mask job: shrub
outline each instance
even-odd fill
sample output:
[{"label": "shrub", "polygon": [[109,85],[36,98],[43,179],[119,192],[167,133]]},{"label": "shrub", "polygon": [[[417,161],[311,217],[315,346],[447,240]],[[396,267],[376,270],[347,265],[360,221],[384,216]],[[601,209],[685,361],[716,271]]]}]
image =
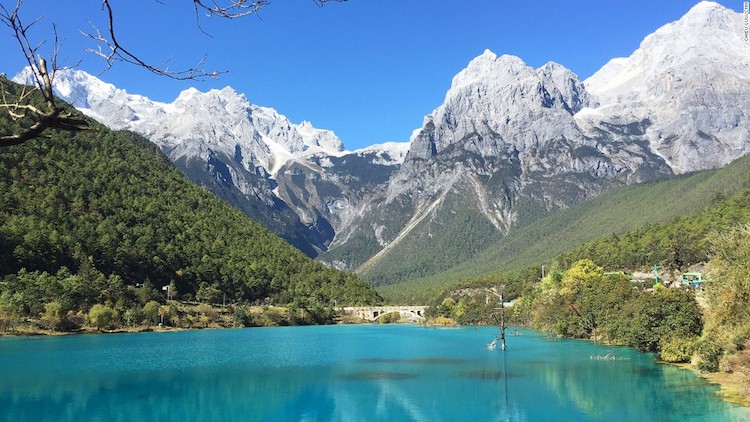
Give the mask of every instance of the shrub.
[{"label": "shrub", "polygon": [[159,321],[159,312],[160,304],[153,300],[146,303],[143,308],[143,321],[148,325],[156,325]]},{"label": "shrub", "polygon": [[64,324],[61,330],[68,331],[72,331],[78,329],[83,326],[86,320],[86,314],[82,311],[77,311],[69,310],[64,319]]},{"label": "shrub", "polygon": [[384,314],[379,316],[377,320],[379,324],[385,324],[396,323],[400,322],[401,318],[401,316],[399,312],[392,312],[390,313]]},{"label": "shrub", "polygon": [[724,352],[723,347],[715,340],[711,338],[705,337],[699,341],[698,340],[697,349],[699,360],[697,365],[699,370],[709,372],[718,372],[720,360]]},{"label": "shrub", "polygon": [[63,320],[64,313],[60,302],[56,301],[45,303],[44,307],[44,311],[41,317],[42,325],[49,329],[58,330],[61,328]]},{"label": "shrub", "polygon": [[742,387],[744,394],[750,394],[750,340],[748,340],[737,353],[726,360],[727,370],[736,373],[741,382]]},{"label": "shrub", "polygon": [[285,326],[289,325],[285,310],[278,308],[269,308],[261,314],[262,321],[261,325],[266,326]]},{"label": "shrub", "polygon": [[438,316],[438,317],[430,319],[426,322],[427,325],[436,326],[455,326],[457,325],[456,321],[451,318],[444,317],[442,316]]},{"label": "shrub", "polygon": [[684,337],[676,336],[672,336],[661,340],[659,357],[665,362],[678,363],[682,363],[689,362],[696,349],[697,336],[690,336]]},{"label": "shrub", "polygon": [[234,312],[234,316],[235,326],[244,327],[250,327],[255,325],[254,319],[252,314],[249,308],[244,306],[237,306]]},{"label": "shrub", "polygon": [[111,329],[116,326],[119,317],[118,312],[108,306],[100,304],[95,304],[90,310],[88,315],[90,323],[95,326],[100,330],[104,328]]}]

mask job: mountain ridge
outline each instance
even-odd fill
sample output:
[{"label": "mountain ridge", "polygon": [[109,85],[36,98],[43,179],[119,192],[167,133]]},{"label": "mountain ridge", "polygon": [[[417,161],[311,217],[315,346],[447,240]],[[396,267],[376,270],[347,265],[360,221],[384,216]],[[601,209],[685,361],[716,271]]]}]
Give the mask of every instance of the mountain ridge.
[{"label": "mountain ridge", "polygon": [[[228,88],[201,93],[195,89],[184,91],[172,105],[157,106],[149,115],[146,97],[127,97],[112,87],[93,92],[107,96],[98,112],[95,101],[86,97],[90,113],[106,114],[157,143],[191,178],[263,222],[306,253],[336,267],[358,271],[366,277],[388,256],[414,256],[431,251],[432,256],[418,257],[423,262],[453,263],[473,257],[495,237],[500,237],[551,212],[593,198],[614,187],[655,180],[695,170],[720,167],[750,151],[747,114],[742,110],[750,109],[750,65],[746,66],[749,46],[740,43],[740,15],[715,3],[701,2],[682,17],[647,36],[631,57],[614,59],[585,81],[563,66],[553,61],[534,69],[518,57],[485,51],[454,76],[443,102],[424,118],[423,126],[412,133],[408,144],[386,144],[347,152],[333,132],[319,130],[306,123],[295,125],[275,110],[250,104],[246,97]],[[456,233],[464,249],[456,252],[447,238],[434,248],[435,231],[450,230],[479,215],[487,221]],[[184,122],[170,123],[164,118],[180,106]],[[80,99],[82,90],[69,89],[69,96]],[[450,249],[456,256],[437,258]],[[402,279],[376,281],[390,284]],[[710,32],[716,39],[703,40]],[[412,244],[408,251],[399,245]]]},{"label": "mountain ridge", "polygon": [[[288,303],[295,299],[324,303],[330,300],[352,303],[378,302],[378,295],[364,281],[326,267],[310,259],[258,223],[188,180],[152,142],[132,132],[111,130],[91,120],[88,130],[73,133],[50,131],[47,136],[18,145],[0,149],[0,195],[3,205],[0,216],[0,286],[4,303],[42,310],[49,301],[78,302],[71,310],[87,312],[93,304],[110,302],[123,312],[126,306],[117,299],[129,300],[140,292],[174,283],[179,293],[196,299],[209,288],[214,290],[212,302],[222,302],[221,295],[230,303]],[[88,277],[67,290],[43,281],[48,274],[59,274],[69,271],[89,271],[93,268],[103,273],[102,277]],[[0,113],[0,133],[10,133],[14,124],[8,113]],[[6,81],[3,85],[9,99],[22,94],[22,88]],[[37,295],[28,300],[15,297],[14,284]],[[17,278],[30,273],[39,278],[39,285],[17,283]]]}]

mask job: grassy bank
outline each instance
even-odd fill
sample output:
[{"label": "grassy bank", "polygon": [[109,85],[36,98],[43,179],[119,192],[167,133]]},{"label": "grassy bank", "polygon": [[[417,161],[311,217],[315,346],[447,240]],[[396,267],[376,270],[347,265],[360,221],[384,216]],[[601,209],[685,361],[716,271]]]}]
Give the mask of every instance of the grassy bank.
[{"label": "grassy bank", "polygon": [[115,313],[103,318],[94,314],[77,313],[66,315],[64,320],[52,320],[48,317],[34,318],[9,318],[5,316],[0,323],[0,335],[17,335],[22,336],[109,333],[154,331],[167,331],[193,329],[307,325],[316,325],[333,324],[340,322],[355,323],[353,319],[340,316],[334,309],[322,307],[307,308],[290,305],[286,306],[217,306],[191,302],[169,301],[165,304],[161,304],[139,315],[122,317]]}]

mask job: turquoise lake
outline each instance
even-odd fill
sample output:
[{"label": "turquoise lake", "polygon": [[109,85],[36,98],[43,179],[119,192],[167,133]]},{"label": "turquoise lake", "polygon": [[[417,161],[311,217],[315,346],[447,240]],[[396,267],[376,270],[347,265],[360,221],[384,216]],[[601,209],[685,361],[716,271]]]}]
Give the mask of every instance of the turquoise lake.
[{"label": "turquoise lake", "polygon": [[[0,418],[7,421],[208,421],[231,420],[266,421],[750,421],[750,410],[723,402],[714,395],[716,389],[689,371],[654,363],[654,357],[630,350],[571,340],[552,340],[534,331],[522,330],[508,338],[508,351],[488,351],[485,346],[497,333],[496,327],[436,329],[404,325],[390,326],[355,325],[240,329],[0,339]],[[591,359],[613,352],[617,360]]]}]

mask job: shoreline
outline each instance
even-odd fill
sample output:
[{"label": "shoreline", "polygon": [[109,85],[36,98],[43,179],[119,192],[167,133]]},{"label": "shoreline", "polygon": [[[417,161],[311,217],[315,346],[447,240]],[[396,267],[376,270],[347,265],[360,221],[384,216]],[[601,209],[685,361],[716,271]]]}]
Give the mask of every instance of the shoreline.
[{"label": "shoreline", "polygon": [[[718,372],[710,373],[701,371],[692,363],[677,363],[667,362],[657,358],[655,360],[657,364],[670,365],[679,367],[690,371],[710,384],[718,386],[719,390],[713,393],[723,401],[745,407],[750,408],[750,395],[741,391],[744,384],[736,379],[738,377],[735,373]],[[604,341],[598,341],[590,338],[583,340],[595,343],[615,345]],[[519,325],[533,330],[533,328],[523,325]]]},{"label": "shoreline", "polygon": [[32,323],[18,327],[12,330],[6,330],[0,331],[0,338],[13,338],[57,336],[124,334],[130,333],[153,332],[172,332],[196,330],[217,329],[260,328],[294,326],[335,325],[345,325],[378,324],[343,315],[339,320],[329,324],[293,324],[271,325],[236,326],[224,325],[214,322],[207,325],[181,326],[161,325],[142,325],[126,327],[120,327],[112,330],[100,329],[87,326],[71,331],[61,331],[43,328],[36,326]]},{"label": "shoreline", "polygon": [[0,332],[0,338],[7,338],[44,337],[85,335],[104,334],[121,334],[147,332],[166,332],[175,331],[196,330],[210,328],[230,328],[228,327],[192,327],[190,328],[176,327],[137,326],[110,330],[100,330],[92,328],[83,328],[73,331],[60,331],[45,329],[23,329],[11,331],[6,331]]},{"label": "shoreline", "polygon": [[690,363],[671,363],[660,361],[657,363],[673,365],[691,371],[701,378],[705,380],[710,384],[718,386],[719,390],[714,393],[723,400],[727,402],[750,408],[750,396],[741,392],[742,383],[736,380],[736,375],[732,373],[720,372],[710,373],[702,372],[694,365]]}]

